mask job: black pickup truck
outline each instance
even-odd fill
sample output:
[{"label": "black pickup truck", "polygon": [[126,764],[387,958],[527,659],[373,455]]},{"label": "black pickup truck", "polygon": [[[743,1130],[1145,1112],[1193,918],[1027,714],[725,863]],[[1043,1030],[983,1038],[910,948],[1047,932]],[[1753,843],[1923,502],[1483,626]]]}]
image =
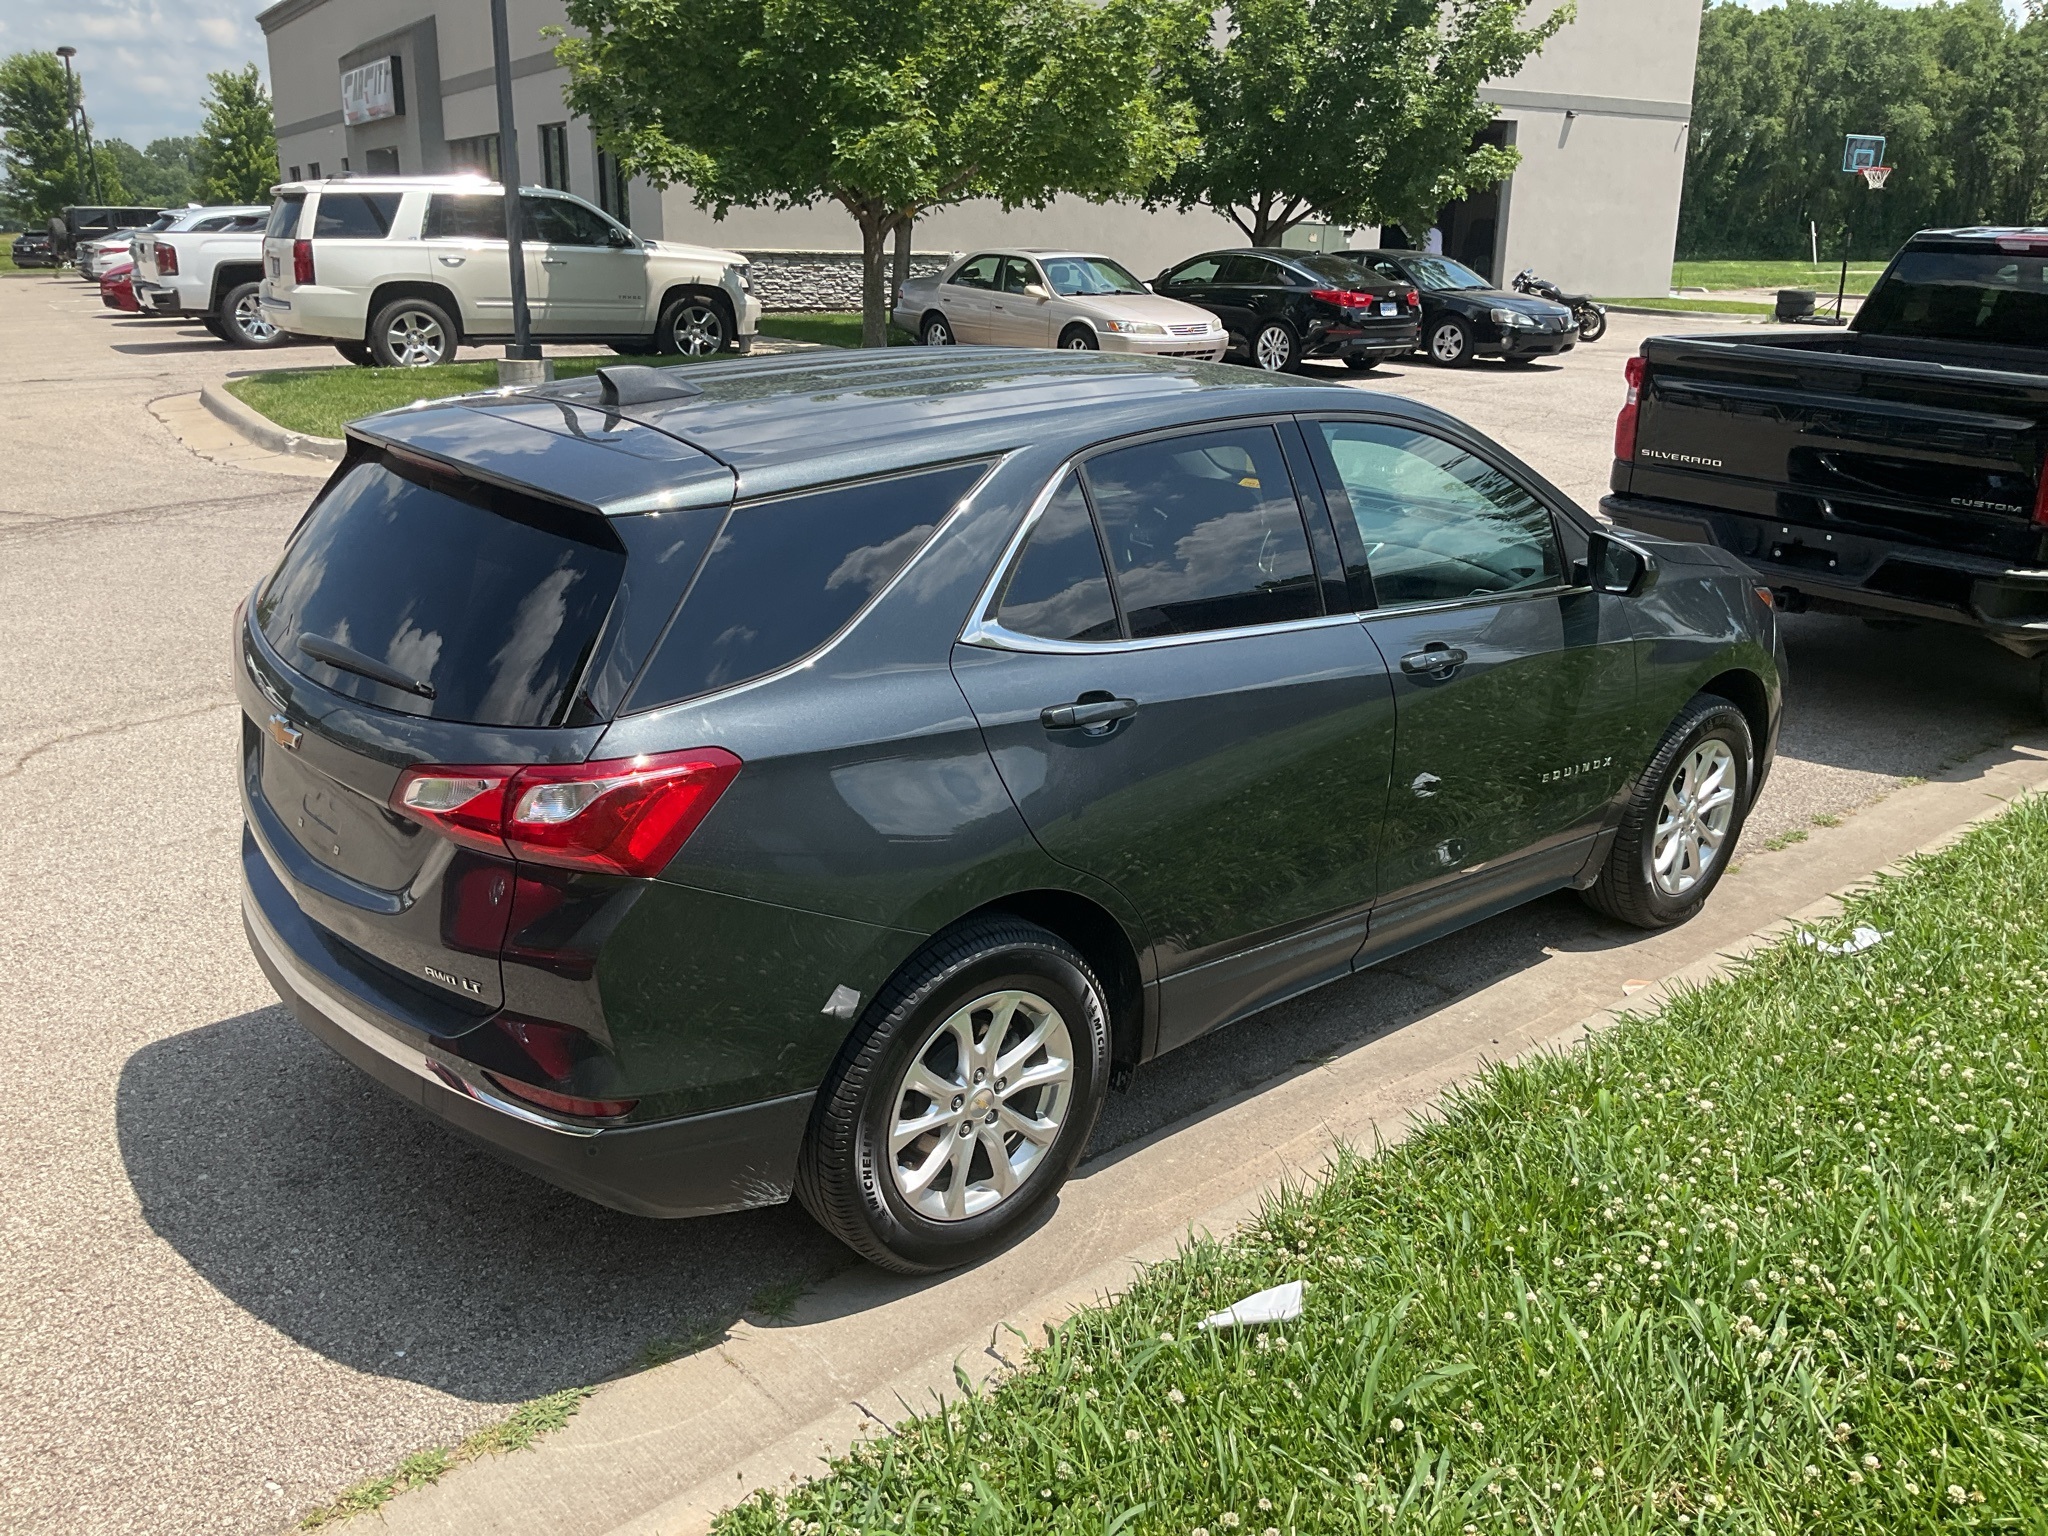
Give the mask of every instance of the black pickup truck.
[{"label": "black pickup truck", "polygon": [[1627,366],[1628,396],[1617,423],[1612,491],[1601,507],[1617,524],[1677,539],[1717,544],[1739,555],[1774,588],[1783,608],[1907,616],[1966,625],[2028,659],[2048,653],[2048,228],[1922,231],[1898,252],[1847,329],[1649,339]]}]

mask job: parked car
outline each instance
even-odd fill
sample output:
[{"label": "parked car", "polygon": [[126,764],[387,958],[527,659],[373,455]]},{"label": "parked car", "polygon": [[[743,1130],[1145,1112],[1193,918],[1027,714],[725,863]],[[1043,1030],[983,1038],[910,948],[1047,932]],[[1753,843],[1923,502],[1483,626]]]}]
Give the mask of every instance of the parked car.
[{"label": "parked car", "polygon": [[165,211],[144,224],[131,228],[117,229],[105,235],[81,240],[75,244],[73,263],[80,276],[95,283],[114,265],[132,260],[134,241],[140,234],[165,228],[178,216],[175,212]]},{"label": "parked car", "polygon": [[196,316],[214,335],[234,345],[255,348],[274,346],[285,338],[263,313],[258,302],[268,206],[191,208],[177,215],[165,228],[135,237],[136,294],[144,311],[152,316]]},{"label": "parked car", "polygon": [[927,345],[961,343],[1093,350],[1217,360],[1223,355],[1226,337],[1222,327],[1206,311],[1155,294],[1117,262],[1103,255],[1030,249],[984,251],[961,257],[939,274],[906,281],[893,313],[894,323]]},{"label": "parked car", "polygon": [[52,238],[48,233],[27,232],[14,237],[11,248],[11,257],[14,265],[21,269],[54,268],[61,265],[61,259],[56,255]]},{"label": "parked car", "polygon": [[103,306],[123,312],[136,313],[140,310],[132,280],[134,268],[132,263],[122,263],[108,269],[98,282]]},{"label": "parked car", "polygon": [[1305,358],[1332,358],[1362,371],[1415,350],[1419,301],[1412,284],[1401,278],[1388,278],[1352,262],[1321,254],[1270,249],[1211,251],[1181,263],[1156,277],[1153,290],[1213,313],[1227,331],[1232,349],[1266,372],[1293,372]]},{"label": "parked car", "polygon": [[1421,348],[1433,361],[1446,366],[1466,366],[1479,356],[1497,356],[1518,365],[1571,350],[1578,340],[1578,324],[1570,308],[1544,299],[1500,289],[1478,273],[1447,256],[1412,250],[1361,250],[1339,253],[1385,275],[1403,277],[1421,290]]},{"label": "parked car", "polygon": [[420,405],[352,424],[344,460],[236,619],[245,918],[257,959],[305,1027],[398,1094],[542,1177],[627,1212],[675,1217],[800,1199],[832,1233],[877,1263],[913,1273],[966,1262],[1008,1241],[1054,1195],[1087,1144],[1112,1076],[1230,1021],[1549,891],[1579,887],[1602,912],[1651,928],[1693,915],[1726,868],[1777,741],[1780,689],[1773,612],[1740,562],[1710,547],[1617,537],[1495,443],[1419,403],[1186,362],[1094,353],[911,349],[661,371],[619,364],[587,379]]},{"label": "parked car", "polygon": [[1626,526],[1720,546],[1740,556],[1787,606],[1869,616],[1905,616],[1966,626],[2025,658],[2048,656],[2048,228],[1970,228],[1919,232],[1897,252],[1845,330],[1785,330],[1741,336],[1652,337],[1627,364],[1627,400],[1617,421],[1612,493],[1601,506]]},{"label": "parked car", "polygon": [[[283,332],[330,339],[351,361],[389,366],[423,366],[450,361],[458,345],[508,341],[514,332],[502,188],[474,176],[331,179],[283,184],[276,191],[263,246],[266,269],[258,300],[263,314]],[[609,343],[622,352],[707,356],[730,347],[747,352],[758,329],[760,306],[749,290],[745,259],[735,253],[641,238],[591,205],[566,193],[528,187],[521,191],[525,277],[533,337],[545,343]]]}]

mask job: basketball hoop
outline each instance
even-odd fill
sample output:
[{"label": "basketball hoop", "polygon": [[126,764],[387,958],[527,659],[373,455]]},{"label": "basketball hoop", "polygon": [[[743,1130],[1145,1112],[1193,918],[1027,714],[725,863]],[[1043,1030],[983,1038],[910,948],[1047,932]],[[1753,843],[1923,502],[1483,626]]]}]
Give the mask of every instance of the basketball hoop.
[{"label": "basketball hoop", "polygon": [[1873,191],[1882,190],[1893,168],[1889,166],[1879,165],[1859,167],[1857,173],[1863,177],[1869,189]]}]

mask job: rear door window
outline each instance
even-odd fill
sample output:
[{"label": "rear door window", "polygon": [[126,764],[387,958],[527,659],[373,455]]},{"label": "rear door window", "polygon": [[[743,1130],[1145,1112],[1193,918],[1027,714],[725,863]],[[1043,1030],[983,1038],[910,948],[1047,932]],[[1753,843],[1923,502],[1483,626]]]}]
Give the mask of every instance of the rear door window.
[{"label": "rear door window", "polygon": [[1084,466],[1086,484],[1098,515],[1131,637],[1144,638],[1291,621],[1319,616],[1324,609],[1301,513],[1274,429],[1261,425],[1159,440],[1097,455]]},{"label": "rear door window", "polygon": [[1120,628],[1094,523],[1076,475],[1068,473],[1046,507],[997,597],[995,622],[1016,634],[1065,642],[1101,642],[1119,639]]},{"label": "rear door window", "polygon": [[296,236],[305,197],[303,193],[281,195],[271,208],[265,228],[265,236],[270,237],[291,238]]},{"label": "rear door window", "polygon": [[400,193],[340,193],[329,191],[322,194],[316,206],[314,238],[383,239],[389,234],[400,200]]},{"label": "rear door window", "polygon": [[386,709],[438,719],[508,727],[559,724],[578,677],[606,621],[625,566],[625,553],[603,517],[380,460],[357,464],[323,497],[301,525],[257,603],[261,631],[287,664],[330,689]]},{"label": "rear door window", "polygon": [[630,711],[654,708],[765,676],[816,651],[840,632],[922,548],[954,505],[980,481],[988,466],[977,462],[735,506],[627,703]]},{"label": "rear door window", "polygon": [[504,201],[500,194],[434,194],[430,198],[422,230],[423,239],[505,240]]},{"label": "rear door window", "polygon": [[966,262],[948,280],[952,285],[987,290],[994,289],[999,258],[994,255],[980,255]]}]

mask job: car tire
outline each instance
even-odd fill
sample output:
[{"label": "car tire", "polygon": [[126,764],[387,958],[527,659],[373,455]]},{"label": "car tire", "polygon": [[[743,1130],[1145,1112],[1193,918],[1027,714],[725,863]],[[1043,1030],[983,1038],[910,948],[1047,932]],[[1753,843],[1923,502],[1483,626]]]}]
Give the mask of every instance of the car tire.
[{"label": "car tire", "polygon": [[919,327],[918,340],[921,345],[933,347],[956,345],[956,337],[947,318],[940,312],[931,312],[924,317]]},{"label": "car tire", "polygon": [[1471,326],[1465,320],[1451,315],[1437,323],[1430,331],[1425,346],[1432,360],[1441,366],[1456,367],[1468,366],[1472,361],[1474,340]]},{"label": "car tire", "polygon": [[388,367],[425,367],[453,361],[459,341],[459,330],[443,307],[425,298],[404,297],[383,305],[371,323],[369,345],[375,364]]},{"label": "car tire", "polygon": [[215,312],[220,334],[231,346],[247,349],[265,349],[282,345],[290,339],[289,334],[269,321],[262,313],[259,302],[260,284],[250,281],[233,286],[222,295]]},{"label": "car tire", "polygon": [[684,294],[670,301],[664,308],[658,321],[655,338],[656,351],[661,355],[711,357],[725,350],[732,344],[733,326],[722,305],[700,294]]},{"label": "car tire", "polygon": [[200,319],[199,323],[204,330],[218,340],[225,342],[229,340],[227,330],[218,317],[209,313]]},{"label": "car tire", "polygon": [[1352,372],[1368,372],[1377,368],[1383,359],[1376,355],[1362,355],[1354,354],[1344,357],[1346,367]]},{"label": "car tire", "polygon": [[[969,921],[931,940],[878,994],[840,1053],[815,1104],[797,1165],[796,1196],[826,1230],[877,1266],[904,1274],[930,1273],[977,1261],[1007,1245],[1043,1212],[1086,1149],[1107,1092],[1110,1051],[1108,1016],[1101,986],[1083,957],[1056,934],[1019,918],[993,917]],[[999,1089],[998,1063],[1038,1080]],[[920,1078],[935,1090],[927,1096],[915,1086]]]},{"label": "car tire", "polygon": [[333,344],[337,352],[348,362],[357,366],[375,366],[375,358],[371,348],[367,343],[359,341],[337,340]]},{"label": "car tire", "polygon": [[1577,327],[1580,340],[1587,343],[1596,342],[1604,336],[1608,325],[1606,313],[1590,307],[1583,312]]},{"label": "car tire", "polygon": [[1582,896],[1590,906],[1606,915],[1641,928],[1664,928],[1686,921],[1698,911],[1728,867],[1745,820],[1754,785],[1755,750],[1747,717],[1735,704],[1714,694],[1696,696],[1677,717],[1637,782],[1600,875]]},{"label": "car tire", "polygon": [[1298,371],[1301,359],[1299,338],[1291,327],[1282,321],[1271,321],[1263,325],[1254,333],[1249,350],[1252,364],[1262,371],[1280,373]]},{"label": "car tire", "polygon": [[1092,328],[1083,324],[1076,324],[1069,327],[1059,338],[1059,349],[1082,351],[1100,351],[1098,338]]}]

